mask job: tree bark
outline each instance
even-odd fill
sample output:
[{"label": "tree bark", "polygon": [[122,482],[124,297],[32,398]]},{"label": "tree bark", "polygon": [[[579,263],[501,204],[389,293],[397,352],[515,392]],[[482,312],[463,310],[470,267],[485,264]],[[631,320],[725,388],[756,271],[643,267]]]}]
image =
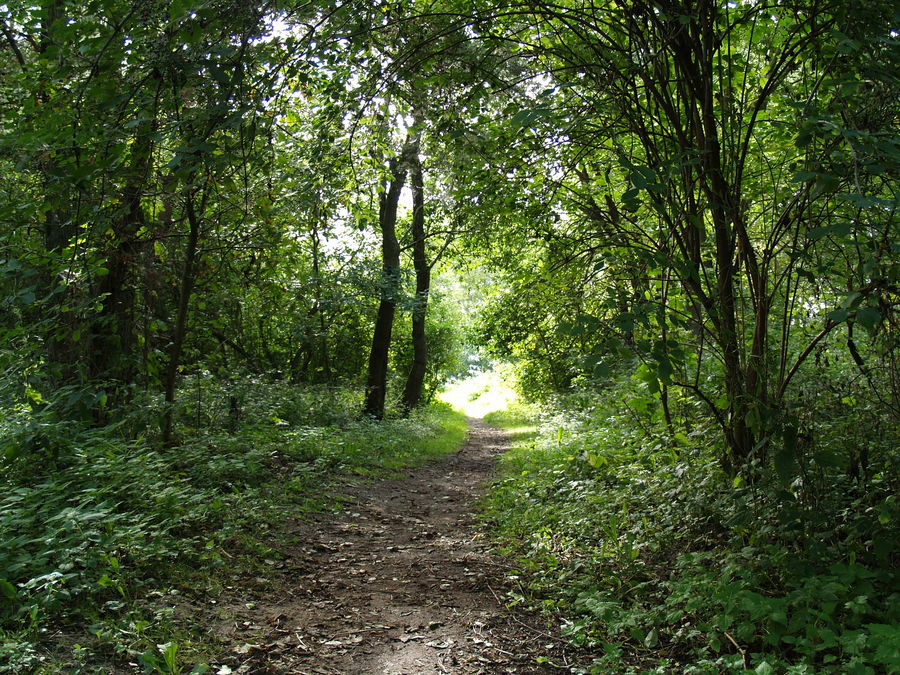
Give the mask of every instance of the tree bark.
[{"label": "tree bark", "polygon": [[396,232],[398,201],[407,176],[406,158],[410,152],[410,144],[408,140],[400,157],[392,160],[390,165],[391,177],[386,190],[379,196],[379,225],[382,237],[382,280],[381,299],[376,320],[369,360],[363,414],[376,419],[384,419],[389,352],[398,291],[400,270],[400,247]]},{"label": "tree bark", "polygon": [[430,285],[431,268],[426,258],[424,215],[424,189],[421,163],[416,153],[412,158],[410,174],[413,205],[412,219],[413,261],[416,277],[416,289],[415,302],[412,314],[412,332],[413,360],[402,397],[403,410],[407,414],[418,406],[421,398],[427,366],[428,351],[426,333],[426,319]]},{"label": "tree bark", "polygon": [[316,378],[329,383],[332,378],[328,333],[323,304],[324,293],[320,263],[321,247],[318,219],[313,223],[312,242],[313,270],[315,296],[315,310],[318,315],[319,332],[318,336],[318,345],[319,351]]},{"label": "tree bark", "polygon": [[[62,278],[66,278],[66,285],[78,276],[75,268],[62,261],[62,254],[76,233],[72,215],[72,185],[61,181],[60,161],[65,151],[58,144],[52,134],[57,133],[57,128],[39,127],[40,133],[51,135],[46,141],[50,147],[41,156],[36,168],[42,182],[46,207],[42,235],[48,263],[42,282],[48,299],[47,308],[53,318],[46,339],[47,357],[51,375],[61,384],[78,381],[81,375],[78,362],[82,352],[79,345],[69,338],[78,325],[77,314],[66,308],[74,291],[63,287]],[[37,54],[42,55],[55,44],[50,28],[65,17],[64,6],[60,0],[47,0],[40,8],[40,29],[36,49]],[[43,78],[35,91],[36,102],[44,109],[52,108],[52,90],[50,81]]]},{"label": "tree bark", "polygon": [[[735,261],[739,239],[740,209],[739,202],[725,174],[714,100],[715,81],[712,57],[714,51],[716,6],[711,3],[701,3],[696,22],[696,35],[683,30],[676,34],[673,53],[675,69],[688,84],[687,127],[701,158],[700,188],[705,197],[713,226],[716,275],[716,337],[722,352],[725,388],[728,401],[728,422],[725,429],[727,452],[722,458],[723,469],[730,474],[736,473],[747,463],[755,445],[755,436],[749,418],[756,405],[754,392],[749,391],[741,358],[738,330],[738,305],[735,289],[735,279],[738,269]],[[745,256],[751,256],[753,251],[745,251]]]},{"label": "tree bark", "polygon": [[176,321],[164,381],[164,395],[165,407],[161,426],[163,445],[171,445],[173,440],[173,410],[178,368],[180,364],[184,341],[187,334],[187,322],[190,299],[196,278],[197,253],[200,231],[200,223],[194,202],[195,196],[190,190],[186,196],[186,210],[189,226],[189,233],[180,283]]},{"label": "tree bark", "polygon": [[150,171],[153,147],[152,137],[156,124],[150,120],[137,125],[132,152],[132,161],[122,192],[123,211],[113,224],[113,240],[106,256],[107,274],[99,279],[97,293],[101,299],[101,310],[93,325],[93,340],[90,362],[90,373],[93,378],[127,384],[133,381],[137,364],[133,353],[137,338],[134,313],[136,294],[134,274],[141,252],[141,245],[138,239],[141,227],[147,224],[141,200]]}]

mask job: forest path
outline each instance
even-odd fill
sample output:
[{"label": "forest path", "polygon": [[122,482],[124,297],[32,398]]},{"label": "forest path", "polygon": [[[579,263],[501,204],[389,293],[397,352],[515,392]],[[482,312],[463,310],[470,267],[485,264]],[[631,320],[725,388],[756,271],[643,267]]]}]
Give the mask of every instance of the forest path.
[{"label": "forest path", "polygon": [[[492,476],[497,457],[510,446],[506,433],[472,418],[467,442],[457,454],[408,470],[403,478],[355,483],[346,487],[347,507],[339,514],[320,514],[291,526],[288,535],[300,543],[287,547],[282,578],[250,604],[236,609],[223,636],[234,645],[233,672],[250,675],[298,674],[303,675],[422,675],[434,673],[461,675],[509,673],[566,673],[569,655],[565,644],[547,630],[545,621],[537,616],[506,609],[502,602],[509,564],[489,552],[486,540],[476,531],[475,503]],[[557,668],[536,663],[537,656],[546,656]]]}]

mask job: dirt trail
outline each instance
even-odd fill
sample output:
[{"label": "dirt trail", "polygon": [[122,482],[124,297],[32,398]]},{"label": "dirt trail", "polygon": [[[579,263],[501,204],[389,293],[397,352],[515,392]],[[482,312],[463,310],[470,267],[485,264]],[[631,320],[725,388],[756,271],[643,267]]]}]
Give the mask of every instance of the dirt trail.
[{"label": "dirt trail", "polygon": [[[540,617],[508,611],[503,604],[508,564],[490,554],[485,539],[477,532],[473,505],[491,476],[497,456],[509,446],[504,432],[472,419],[469,438],[462,450],[449,458],[408,471],[407,477],[347,486],[347,508],[340,514],[323,514],[295,526],[290,534],[300,543],[285,549],[287,555],[275,593],[262,591],[254,602],[230,612],[230,625],[224,632],[236,651],[230,667],[240,674],[390,675],[532,673],[565,673],[570,655]],[[558,667],[537,663],[537,657],[546,657]]]}]

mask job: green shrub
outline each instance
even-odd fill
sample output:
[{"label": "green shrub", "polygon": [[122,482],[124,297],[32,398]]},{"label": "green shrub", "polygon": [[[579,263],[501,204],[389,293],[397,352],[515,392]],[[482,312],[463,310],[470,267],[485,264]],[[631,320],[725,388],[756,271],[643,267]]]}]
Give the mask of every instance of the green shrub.
[{"label": "green shrub", "polygon": [[[695,416],[692,428],[671,430],[657,417],[638,414],[631,402],[642,393],[630,379],[622,379],[600,394],[578,394],[524,420],[521,409],[490,418],[513,429],[536,425],[539,432],[520,438],[503,460],[503,472],[485,503],[484,512],[504,546],[519,559],[512,600],[553,608],[565,615],[564,631],[571,639],[597,650],[594,672],[728,672],[752,668],[758,672],[877,673],[900,669],[897,626],[900,622],[898,555],[897,473],[884,464],[863,484],[838,466],[807,466],[807,479],[786,484],[777,470],[762,471],[752,484],[726,477],[717,461],[716,433]],[[830,428],[850,423],[832,417]]]}]

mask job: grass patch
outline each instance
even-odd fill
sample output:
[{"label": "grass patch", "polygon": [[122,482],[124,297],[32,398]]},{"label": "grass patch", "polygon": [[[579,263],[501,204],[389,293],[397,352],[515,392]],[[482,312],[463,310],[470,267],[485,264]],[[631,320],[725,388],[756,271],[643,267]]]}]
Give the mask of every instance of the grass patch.
[{"label": "grass patch", "polygon": [[468,425],[465,415],[447,405],[435,404],[432,410],[432,422],[435,426],[435,434],[422,439],[418,438],[418,450],[409,455],[409,463],[414,464],[443,457],[458,451],[464,443],[468,429]]},{"label": "grass patch", "polygon": [[453,382],[440,393],[439,398],[470,417],[482,418],[492,413],[504,410],[514,404],[518,398],[510,384],[512,380],[512,369],[507,366],[499,366],[494,369],[480,372],[473,376]]},{"label": "grass patch", "polygon": [[[535,438],[539,432],[540,424],[539,414],[536,408],[515,401],[508,407],[502,410],[492,411],[484,416],[484,421],[507,431],[516,448],[527,448],[526,442]],[[518,455],[523,453],[517,453],[514,448],[513,455]],[[510,461],[508,455],[505,461]]]}]

